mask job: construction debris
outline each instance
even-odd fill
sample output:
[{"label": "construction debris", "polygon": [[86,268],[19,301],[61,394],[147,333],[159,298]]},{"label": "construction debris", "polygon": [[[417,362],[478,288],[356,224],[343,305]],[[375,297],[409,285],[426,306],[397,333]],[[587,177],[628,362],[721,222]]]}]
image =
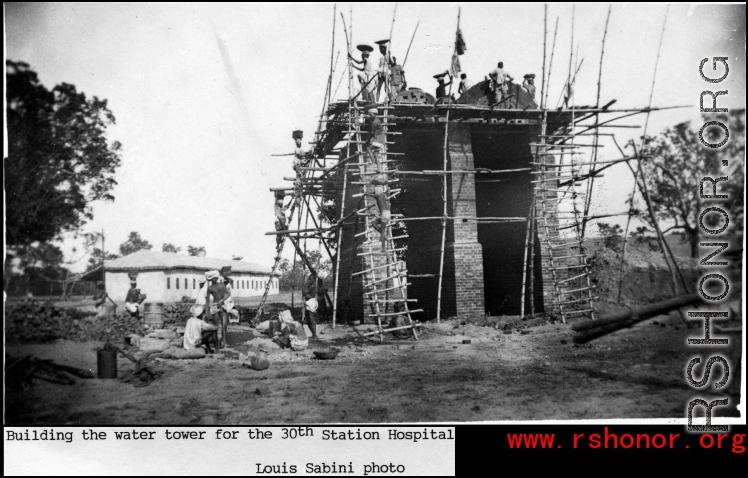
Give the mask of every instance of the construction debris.
[{"label": "construction debris", "polygon": [[81,342],[95,340],[93,341],[121,340],[126,334],[144,334],[147,329],[141,321],[127,313],[123,314],[114,313],[97,318],[94,312],[88,312],[75,309],[65,309],[52,306],[33,299],[27,299],[22,302],[7,305],[5,318],[6,330],[6,342],[45,342],[60,339],[66,339]]},{"label": "construction debris", "polygon": [[28,390],[33,383],[33,379],[43,380],[53,383],[65,385],[71,385],[76,383],[75,379],[68,375],[69,374],[85,379],[94,378],[94,375],[92,371],[55,363],[53,360],[43,360],[29,354],[28,356],[21,358],[6,357],[5,372],[5,378],[8,385],[18,385],[24,390]]}]

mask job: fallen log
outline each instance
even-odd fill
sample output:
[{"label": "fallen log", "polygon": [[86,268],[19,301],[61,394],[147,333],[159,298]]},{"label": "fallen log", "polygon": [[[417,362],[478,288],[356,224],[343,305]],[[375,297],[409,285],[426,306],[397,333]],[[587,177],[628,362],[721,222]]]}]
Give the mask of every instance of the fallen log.
[{"label": "fallen log", "polygon": [[653,304],[647,306],[639,309],[622,312],[611,316],[592,321],[575,324],[572,328],[575,332],[582,332],[574,336],[574,342],[578,344],[582,344],[624,328],[628,328],[640,322],[668,312],[698,303],[704,301],[700,294],[689,294]]}]

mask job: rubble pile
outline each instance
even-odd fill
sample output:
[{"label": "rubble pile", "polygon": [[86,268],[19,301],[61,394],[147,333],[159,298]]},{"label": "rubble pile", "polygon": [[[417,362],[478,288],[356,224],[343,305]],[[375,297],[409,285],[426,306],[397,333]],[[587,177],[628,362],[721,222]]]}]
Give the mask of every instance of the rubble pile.
[{"label": "rubble pile", "polygon": [[[164,323],[170,325],[184,325],[190,317],[190,310],[194,303],[195,302],[184,302],[174,304],[169,304],[164,306]],[[238,305],[235,305],[234,308],[239,311],[240,323],[250,323],[256,314],[258,308]]]},{"label": "rubble pile", "polygon": [[113,313],[101,318],[96,318],[95,313],[73,309],[64,309],[48,305],[33,299],[29,299],[16,304],[7,304],[6,309],[5,324],[7,342],[46,342],[58,339],[66,339],[80,342],[89,341],[119,341],[128,334],[144,334],[146,329],[142,322],[126,313]]}]

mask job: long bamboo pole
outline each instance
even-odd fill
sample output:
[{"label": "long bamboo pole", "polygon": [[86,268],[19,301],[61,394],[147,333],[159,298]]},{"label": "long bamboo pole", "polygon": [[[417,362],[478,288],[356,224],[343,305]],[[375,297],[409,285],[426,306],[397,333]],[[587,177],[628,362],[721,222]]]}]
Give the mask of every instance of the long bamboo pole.
[{"label": "long bamboo pole", "polygon": [[536,202],[534,196],[532,207],[533,219],[531,223],[529,252],[530,256],[529,288],[530,302],[530,309],[531,317],[535,316],[534,286],[535,254],[534,247],[536,231],[536,223],[535,212]]},{"label": "long bamboo pole", "polygon": [[[446,238],[447,223],[445,218],[448,216],[448,183],[447,179],[448,155],[447,149],[448,143],[450,108],[448,107],[445,120],[445,130],[443,150],[443,169],[444,173],[442,177],[442,188],[443,210],[441,247],[439,276],[438,285],[437,308],[437,323],[439,323],[441,318],[441,307],[443,276]],[[449,93],[447,98],[449,107],[453,103],[451,99],[454,81],[450,81]],[[459,31],[461,8],[458,8],[457,31]]]},{"label": "long bamboo pole", "polygon": [[[601,80],[605,47],[610,16],[611,15],[612,5],[609,5],[602,42],[597,87],[597,94],[595,108],[599,107],[601,91]],[[587,184],[586,191],[586,195],[584,205],[584,216],[588,216],[590,210],[595,177],[593,176]],[[595,134],[594,139],[594,143],[595,147],[593,151],[593,156],[592,161],[593,165],[591,169],[594,169],[598,154],[598,150],[597,146],[599,142],[599,136]],[[588,222],[587,218],[582,220],[581,235],[582,240],[584,239],[586,228]],[[599,123],[599,114],[595,114],[595,123]],[[598,130],[596,127],[595,132],[596,134]]]},{"label": "long bamboo pole", "polygon": [[419,20],[414,30],[410,43],[406,52],[406,55],[402,65],[403,71],[408,58],[408,57],[410,49],[414,40],[418,27],[420,23],[420,20]]},{"label": "long bamboo pole", "polygon": [[[337,324],[337,313],[339,298],[339,283],[340,265],[342,253],[341,249],[342,245],[343,228],[341,227],[337,232],[336,264],[334,290],[333,293],[333,312],[332,325],[334,329]],[[351,157],[351,149],[350,136],[349,134],[347,145],[345,164],[343,172],[344,175],[343,190],[341,198],[341,211],[339,223],[344,222],[348,169],[347,162]],[[345,19],[342,12],[340,12],[345,35],[348,54],[351,55],[351,40],[345,23]],[[348,63],[349,80],[348,83],[348,98],[352,98],[352,91],[353,77],[351,65],[351,61],[349,58]],[[349,116],[351,113],[351,106],[349,101]],[[333,168],[341,164],[340,160]],[[351,6],[351,17],[352,15],[352,4]],[[329,174],[328,170],[325,174]]]},{"label": "long bamboo pole", "polygon": [[[650,92],[647,115],[645,121],[642,137],[642,153],[644,153],[644,146],[650,113],[656,79],[656,75],[659,63],[660,56],[665,30],[669,8],[669,4],[666,8],[658,49]],[[620,272],[618,288],[618,301],[621,301],[622,285],[628,232],[630,225],[631,213],[628,218],[624,234],[620,266]],[[636,171],[634,173],[634,184],[631,196],[630,213],[634,206],[634,197],[638,184],[639,175],[642,170],[642,166],[638,162]]]},{"label": "long bamboo pole", "polygon": [[528,256],[529,240],[531,227],[531,223],[534,219],[534,215],[533,210],[534,202],[531,202],[530,209],[528,215],[525,241],[524,248],[523,267],[523,271],[521,293],[521,305],[520,316],[524,317],[525,304],[526,288],[526,280],[528,271],[528,267],[527,262]]},{"label": "long bamboo pole", "polygon": [[550,81],[552,69],[552,65],[555,51],[555,47],[557,35],[559,19],[558,16],[555,25],[554,34],[551,53],[549,63],[548,69],[547,88],[546,88],[544,104],[547,108],[548,95],[550,90]]},{"label": "long bamboo pole", "polygon": [[541,88],[540,97],[541,109],[545,108],[544,102],[545,92],[545,86],[546,72],[545,68],[546,64],[547,32],[547,11],[548,7],[546,3],[544,6],[544,25],[543,58],[542,71]]}]

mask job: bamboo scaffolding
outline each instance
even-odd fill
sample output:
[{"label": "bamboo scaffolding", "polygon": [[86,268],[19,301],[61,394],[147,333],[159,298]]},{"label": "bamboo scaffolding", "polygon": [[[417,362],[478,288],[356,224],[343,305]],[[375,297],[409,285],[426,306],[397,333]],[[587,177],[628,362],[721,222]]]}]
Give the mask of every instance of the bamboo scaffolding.
[{"label": "bamboo scaffolding", "polygon": [[[650,91],[649,102],[649,106],[651,106],[656,80],[656,75],[659,63],[660,55],[666,26],[669,4],[666,9],[661,32]],[[627,245],[627,238],[630,225],[631,216],[630,214],[625,228],[620,265],[620,272],[618,288],[618,299],[620,302],[621,296],[625,257]],[[638,184],[640,171],[642,170],[641,164],[637,164],[637,168],[634,174],[634,184],[631,196],[630,212],[633,210],[634,204],[633,200]],[[648,126],[649,112],[648,110],[642,136],[642,146],[644,146],[644,141]],[[673,285],[674,293],[678,294],[676,283],[674,281]],[[653,215],[652,219],[655,225],[657,220]],[[664,257],[669,267],[670,267],[667,257]],[[683,315],[681,312],[681,317],[683,320]],[[663,255],[665,251],[663,247]]]},{"label": "bamboo scaffolding", "polygon": [[[437,175],[460,174],[490,174],[509,173],[531,171],[533,168],[518,168],[520,169],[497,170],[454,170],[446,171],[434,170],[412,171],[397,170],[393,171],[394,174],[409,175]],[[374,175],[378,173],[370,173]]]},{"label": "bamboo scaffolding", "polygon": [[[448,97],[449,99],[445,119],[445,128],[443,150],[442,198],[443,200],[443,215],[445,219],[448,215],[448,196],[449,198],[447,177],[448,155],[449,119],[452,103],[452,92],[454,81],[450,81]],[[444,263],[446,239],[447,222],[442,218],[442,232],[438,286],[437,303],[437,323],[440,323]],[[458,8],[458,15],[456,33],[459,31],[461,12],[461,8]],[[456,52],[456,43],[453,52],[453,56]]]}]

